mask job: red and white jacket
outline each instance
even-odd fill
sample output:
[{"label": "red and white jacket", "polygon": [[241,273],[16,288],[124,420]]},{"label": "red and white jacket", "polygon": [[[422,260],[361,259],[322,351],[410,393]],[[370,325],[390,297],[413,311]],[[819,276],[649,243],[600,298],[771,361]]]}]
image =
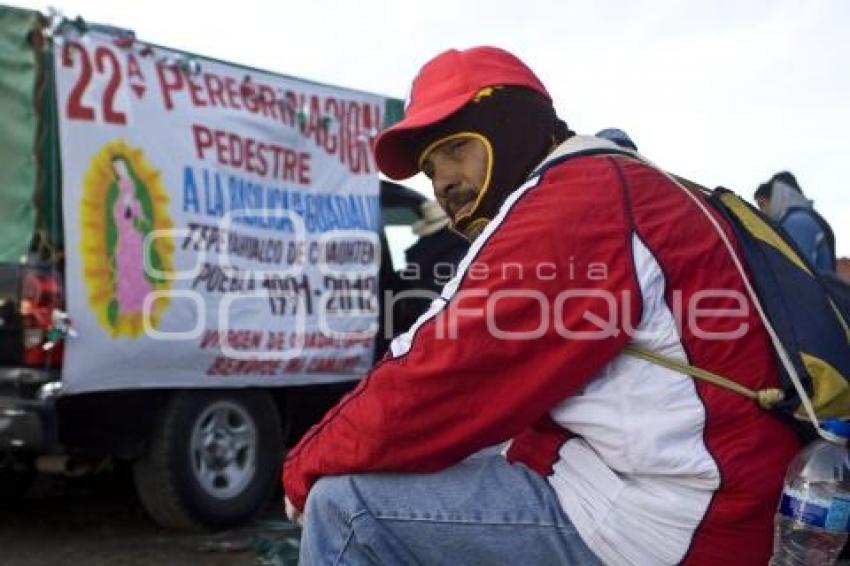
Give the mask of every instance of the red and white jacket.
[{"label": "red and white jacket", "polygon": [[430,472],[447,468],[482,448],[510,440],[506,458],[529,466],[548,478],[563,508],[588,546],[608,564],[765,564],[770,556],[772,521],[786,467],[800,446],[792,430],[742,396],[624,354],[622,349],[631,342],[731,378],[754,390],[777,385],[776,372],[766,332],[746,295],[742,280],[707,213],[733,238],[722,218],[700,208],[688,193],[661,172],[628,155],[592,153],[613,145],[595,138],[574,137],[549,156],[538,174],[512,194],[472,247],[442,295],[408,332],[395,340],[387,357],[307,434],[286,459],[283,476],[286,495],[302,509],[311,486],[322,476],[371,472]]}]

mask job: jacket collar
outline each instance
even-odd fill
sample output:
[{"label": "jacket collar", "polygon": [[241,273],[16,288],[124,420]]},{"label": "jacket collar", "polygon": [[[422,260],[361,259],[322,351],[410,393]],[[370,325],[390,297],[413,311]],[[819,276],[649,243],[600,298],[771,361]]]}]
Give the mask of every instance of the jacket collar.
[{"label": "jacket collar", "polygon": [[636,156],[637,152],[619,146],[608,140],[593,136],[579,135],[575,135],[566,140],[554,149],[539,165],[535,167],[529,178],[539,175],[554,164],[572,156],[582,155],[603,154],[620,154],[632,156]]}]

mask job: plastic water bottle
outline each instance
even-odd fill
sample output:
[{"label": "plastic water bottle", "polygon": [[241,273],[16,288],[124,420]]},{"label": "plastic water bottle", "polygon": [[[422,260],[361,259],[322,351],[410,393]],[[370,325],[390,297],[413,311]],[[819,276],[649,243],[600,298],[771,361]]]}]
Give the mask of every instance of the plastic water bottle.
[{"label": "plastic water bottle", "polygon": [[850,436],[850,423],[838,420],[827,420],[821,425],[826,439],[819,439],[802,450],[792,462],[786,475],[783,491],[775,520],[774,548],[770,566],[825,565],[834,564],[846,541],[850,530],[850,452],[847,447]]}]

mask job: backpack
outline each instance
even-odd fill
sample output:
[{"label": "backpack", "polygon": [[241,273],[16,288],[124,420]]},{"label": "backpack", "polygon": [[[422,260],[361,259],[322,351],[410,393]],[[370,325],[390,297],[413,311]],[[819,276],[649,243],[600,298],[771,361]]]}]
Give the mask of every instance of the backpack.
[{"label": "backpack", "polygon": [[[820,433],[820,421],[827,418],[849,419],[850,414],[850,287],[837,278],[818,273],[783,230],[733,192],[723,188],[710,191],[683,179],[673,178],[695,201],[714,224],[739,269],[750,296],[770,337],[778,363],[780,388],[757,391],[750,390],[729,379],[633,345],[626,346],[626,352],[636,357],[716,384],[751,398],[763,407],[799,422],[808,422]],[[708,212],[709,207],[720,214],[733,229],[744,262],[749,272],[740,263],[725,233]]]}]

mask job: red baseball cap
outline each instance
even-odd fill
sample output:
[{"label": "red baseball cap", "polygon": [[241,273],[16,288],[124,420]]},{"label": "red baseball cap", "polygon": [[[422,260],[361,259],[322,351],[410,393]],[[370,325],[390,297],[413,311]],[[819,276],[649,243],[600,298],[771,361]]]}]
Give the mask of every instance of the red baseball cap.
[{"label": "red baseball cap", "polygon": [[396,180],[411,177],[418,172],[416,149],[413,142],[415,132],[439,122],[457,111],[468,102],[484,87],[501,85],[522,86],[538,92],[551,101],[551,96],[532,70],[514,55],[502,49],[488,46],[482,46],[463,50],[452,49],[442,52],[424,65],[412,84],[403,119],[380,134],[375,143],[375,156],[379,169],[390,178]]}]

